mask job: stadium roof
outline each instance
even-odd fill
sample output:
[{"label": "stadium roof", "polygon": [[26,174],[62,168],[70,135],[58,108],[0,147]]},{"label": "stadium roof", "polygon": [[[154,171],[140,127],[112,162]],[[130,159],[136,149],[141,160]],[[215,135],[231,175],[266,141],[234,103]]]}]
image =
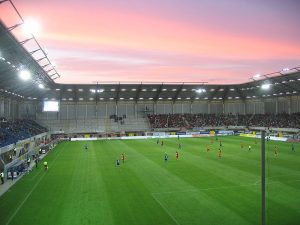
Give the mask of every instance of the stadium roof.
[{"label": "stadium roof", "polygon": [[[1,88],[18,94],[26,96],[28,94],[33,92],[37,93],[41,92],[39,91],[38,84],[48,85],[46,86],[52,87],[54,83],[50,75],[47,74],[47,69],[38,63],[39,62],[32,57],[32,53],[28,52],[22,45],[30,40],[28,39],[20,42],[16,39],[5,25],[4,25],[0,19],[0,70]],[[28,82],[24,83],[21,83],[18,74],[25,69],[31,72],[32,79]]]},{"label": "stadium roof", "polygon": [[[252,81],[241,84],[234,84],[230,85],[199,83],[184,83],[180,82],[166,83],[144,83],[140,82],[136,83],[110,83],[100,82],[92,84],[61,84],[55,83],[47,71],[47,63],[35,59],[31,53],[27,52],[23,46],[23,42],[19,42],[4,24],[0,20],[0,80],[0,92],[4,95],[33,100],[51,100],[74,101],[165,101],[184,101],[207,100],[211,101],[216,100],[241,100],[284,96],[299,95],[300,91],[300,67],[288,69],[274,73],[254,77]],[[19,78],[18,73],[26,67],[31,72],[33,78],[28,81],[23,81]],[[263,85],[270,85],[270,89],[262,89]],[[37,84],[43,84],[46,88],[39,88]]]}]

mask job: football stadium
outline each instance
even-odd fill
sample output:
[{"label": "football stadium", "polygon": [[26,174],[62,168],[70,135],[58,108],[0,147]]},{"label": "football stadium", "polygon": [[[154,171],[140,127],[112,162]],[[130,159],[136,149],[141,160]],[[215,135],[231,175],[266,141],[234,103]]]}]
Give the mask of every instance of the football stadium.
[{"label": "football stadium", "polygon": [[205,0],[171,1],[78,1],[0,0],[0,225],[216,225],[300,225],[300,64],[299,1],[209,1]]}]

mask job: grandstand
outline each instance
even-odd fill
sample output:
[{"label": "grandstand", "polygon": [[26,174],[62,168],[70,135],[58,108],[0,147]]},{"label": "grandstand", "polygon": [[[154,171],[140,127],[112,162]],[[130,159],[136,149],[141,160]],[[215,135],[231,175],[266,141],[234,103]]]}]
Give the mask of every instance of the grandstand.
[{"label": "grandstand", "polygon": [[[236,84],[212,84],[203,82],[97,82],[90,84],[64,84],[54,81],[61,76],[55,71],[50,72],[40,62],[45,58],[51,63],[46,53],[40,60],[33,57],[33,52],[29,52],[0,18],[0,172],[4,172],[5,183],[0,186],[0,225],[27,224],[68,224],[189,224],[193,225],[202,224],[260,224],[261,150],[265,143],[261,135],[266,132],[269,141],[266,145],[267,163],[267,225],[298,225],[300,220],[300,185],[299,152],[300,146],[300,66],[264,75],[247,82]],[[25,83],[19,77],[19,68],[25,64],[32,72],[32,79]],[[123,152],[126,156],[125,162],[118,167],[115,162]],[[49,171],[45,172],[42,167],[44,160],[49,162]],[[174,157],[178,150],[180,155],[179,160]],[[170,159],[162,161],[166,153]],[[55,105],[47,109],[47,103]]]}]

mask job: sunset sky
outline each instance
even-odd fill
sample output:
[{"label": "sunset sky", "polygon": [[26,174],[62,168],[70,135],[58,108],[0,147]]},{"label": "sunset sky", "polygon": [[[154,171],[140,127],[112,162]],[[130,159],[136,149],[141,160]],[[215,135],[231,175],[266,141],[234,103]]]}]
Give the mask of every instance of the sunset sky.
[{"label": "sunset sky", "polygon": [[[41,25],[41,30],[36,36],[42,47],[47,50],[50,59],[57,64],[57,70],[61,76],[56,82],[63,83],[85,83],[114,81],[145,82],[149,81],[160,82],[188,82],[233,83],[248,82],[250,77],[258,73],[270,73],[286,68],[300,66],[300,31],[299,27],[300,15],[300,0],[253,0],[249,1],[235,0],[135,0],[100,0],[96,1],[70,0],[13,0],[24,19],[35,18]],[[20,22],[8,1],[0,5],[0,17],[8,27]],[[23,39],[24,34],[17,29],[13,31],[19,40]],[[34,51],[34,47],[29,44],[27,48]]]}]

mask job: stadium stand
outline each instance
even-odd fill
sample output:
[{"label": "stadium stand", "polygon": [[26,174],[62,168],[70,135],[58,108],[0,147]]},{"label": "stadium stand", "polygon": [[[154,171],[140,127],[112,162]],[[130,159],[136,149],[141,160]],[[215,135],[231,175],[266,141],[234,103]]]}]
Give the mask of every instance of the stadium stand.
[{"label": "stadium stand", "polygon": [[282,113],[280,114],[256,114],[236,115],[230,114],[226,115],[206,114],[170,114],[148,115],[149,120],[152,128],[173,128],[184,127],[189,128],[211,126],[245,126],[247,127],[252,126],[265,127],[288,128],[300,128],[300,113],[296,113],[290,114]]},{"label": "stadium stand", "polygon": [[19,140],[22,140],[37,135],[41,133],[47,132],[47,129],[39,125],[39,124],[32,120],[24,119],[8,120],[4,118],[1,118],[0,127],[0,147],[15,143]]}]

